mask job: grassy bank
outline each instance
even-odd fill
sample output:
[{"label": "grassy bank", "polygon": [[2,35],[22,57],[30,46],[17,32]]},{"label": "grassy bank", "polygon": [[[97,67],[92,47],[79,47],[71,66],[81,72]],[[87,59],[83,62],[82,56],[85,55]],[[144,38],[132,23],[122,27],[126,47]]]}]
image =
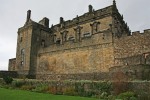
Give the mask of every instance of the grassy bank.
[{"label": "grassy bank", "polygon": [[38,93],[26,91],[20,90],[12,90],[8,89],[0,88],[0,100],[97,100],[93,98],[78,97],[74,96],[70,96],[56,95],[48,94]]}]

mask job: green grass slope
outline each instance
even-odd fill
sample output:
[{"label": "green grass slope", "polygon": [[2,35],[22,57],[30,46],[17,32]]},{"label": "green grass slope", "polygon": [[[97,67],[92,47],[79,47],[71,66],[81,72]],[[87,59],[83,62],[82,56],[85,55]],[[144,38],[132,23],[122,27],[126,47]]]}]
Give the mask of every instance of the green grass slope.
[{"label": "green grass slope", "polygon": [[93,98],[86,98],[82,97],[70,96],[56,95],[49,94],[37,93],[28,91],[18,90],[12,90],[8,89],[0,88],[0,100],[97,100]]}]

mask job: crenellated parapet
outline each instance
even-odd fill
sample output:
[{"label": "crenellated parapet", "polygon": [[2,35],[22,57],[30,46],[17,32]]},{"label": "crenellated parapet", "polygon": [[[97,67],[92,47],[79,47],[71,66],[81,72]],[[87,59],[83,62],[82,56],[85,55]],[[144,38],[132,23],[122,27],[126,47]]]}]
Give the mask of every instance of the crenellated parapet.
[{"label": "crenellated parapet", "polygon": [[144,29],[144,33],[150,33],[150,29],[146,29],[145,31]]},{"label": "crenellated parapet", "polygon": [[119,39],[115,39],[114,43],[114,47],[115,55],[114,53],[115,59],[115,66],[126,66],[130,65],[145,64],[150,64],[149,61],[150,63],[150,40],[149,42],[150,34],[150,29],[147,29],[142,32],[138,31],[132,32],[133,33],[129,36],[124,37]]},{"label": "crenellated parapet", "polygon": [[141,33],[142,32],[138,31],[132,32],[132,34],[133,36],[138,35],[150,34],[150,29],[145,29],[147,30],[143,30],[145,31]]}]

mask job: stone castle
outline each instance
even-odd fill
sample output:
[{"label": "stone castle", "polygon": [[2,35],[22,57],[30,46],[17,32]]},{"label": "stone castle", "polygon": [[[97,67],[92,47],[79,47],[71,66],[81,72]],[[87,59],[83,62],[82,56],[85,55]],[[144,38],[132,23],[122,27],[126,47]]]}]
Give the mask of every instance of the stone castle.
[{"label": "stone castle", "polygon": [[61,16],[59,24],[49,27],[49,19],[45,17],[37,23],[30,19],[31,13],[30,9],[27,12],[27,17],[26,22],[23,27],[19,28],[18,31],[17,47],[16,58],[9,60],[9,71],[16,71],[20,76],[23,75],[33,78],[40,79],[44,78],[49,79],[95,79],[93,78],[101,79],[107,76],[105,73],[118,70],[123,70],[126,74],[130,73],[140,78],[144,74],[136,74],[139,73],[150,72],[149,68],[150,62],[150,29],[144,30],[144,33],[140,33],[139,31],[131,33],[131,32],[127,24],[124,20],[122,15],[118,11],[115,0],[114,0],[112,5],[95,11],[91,5],[89,5],[89,11],[81,16],[77,16],[71,20],[65,21]]}]

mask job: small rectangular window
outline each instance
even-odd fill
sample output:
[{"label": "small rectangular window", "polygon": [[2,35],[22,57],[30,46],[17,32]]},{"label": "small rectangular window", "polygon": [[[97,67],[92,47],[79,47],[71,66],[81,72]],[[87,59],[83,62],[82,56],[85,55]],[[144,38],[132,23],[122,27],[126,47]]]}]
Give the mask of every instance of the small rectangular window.
[{"label": "small rectangular window", "polygon": [[45,40],[42,39],[41,44],[42,47],[45,47]]},{"label": "small rectangular window", "polygon": [[83,36],[86,37],[91,37],[91,34],[89,33],[84,33]]},{"label": "small rectangular window", "polygon": [[72,36],[71,37],[70,36],[68,40],[73,41],[76,39]]},{"label": "small rectangular window", "polygon": [[23,66],[25,57],[25,49],[21,49],[21,66]]},{"label": "small rectangular window", "polygon": [[20,42],[22,42],[22,37],[20,37]]},{"label": "small rectangular window", "polygon": [[24,64],[24,61],[21,61],[21,66],[25,65]]},{"label": "small rectangular window", "polygon": [[56,44],[61,44],[61,40],[59,39],[57,39],[56,42]]},{"label": "small rectangular window", "polygon": [[25,51],[25,49],[21,49],[21,55],[24,55]]}]

